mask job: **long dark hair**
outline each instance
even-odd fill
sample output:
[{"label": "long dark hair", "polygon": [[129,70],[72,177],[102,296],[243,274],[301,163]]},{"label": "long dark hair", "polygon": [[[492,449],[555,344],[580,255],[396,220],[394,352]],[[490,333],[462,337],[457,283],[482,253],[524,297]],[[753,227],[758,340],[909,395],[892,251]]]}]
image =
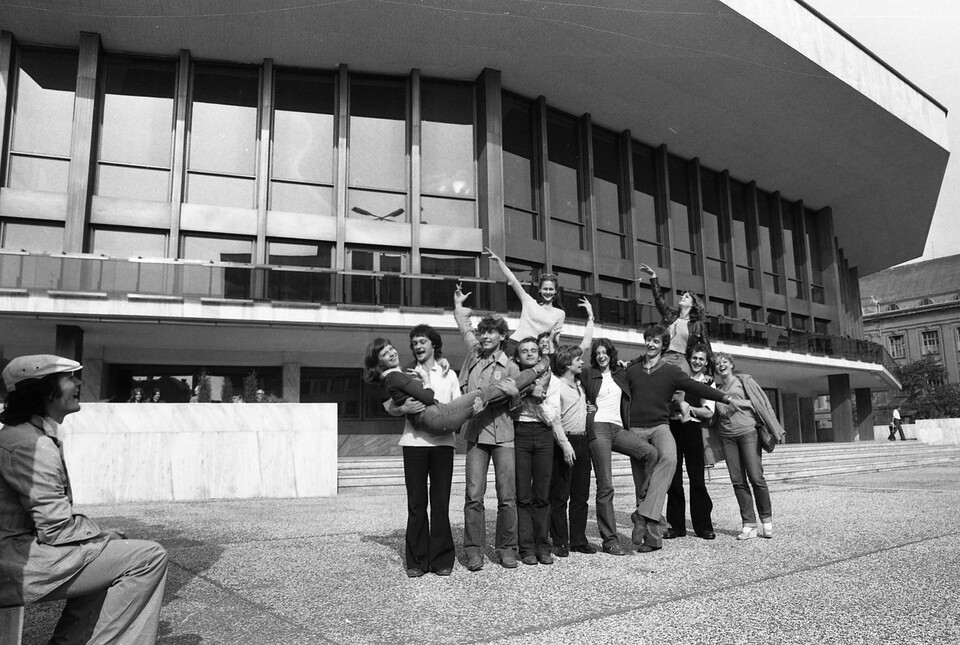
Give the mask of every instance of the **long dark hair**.
[{"label": "long dark hair", "polygon": [[0,414],[0,423],[7,425],[16,425],[28,422],[34,416],[46,417],[47,403],[63,394],[58,382],[64,373],[55,373],[29,383],[20,383],[15,391],[8,392],[3,410]]},{"label": "long dark hair", "polygon": [[610,340],[606,338],[597,338],[592,342],[590,360],[591,366],[595,369],[601,369],[596,360],[597,349],[601,346],[606,349],[607,354],[610,359],[610,369],[613,370],[618,364],[618,352],[616,348]]},{"label": "long dark hair", "polygon": [[363,364],[364,370],[363,379],[367,382],[373,384],[379,381],[381,374],[379,362],[379,354],[385,347],[392,344],[389,339],[380,337],[375,339],[369,343],[366,349]]},{"label": "long dark hair", "polygon": [[706,318],[706,308],[701,298],[691,291],[687,290],[680,293],[689,293],[693,303],[688,317],[689,322],[695,322]]}]

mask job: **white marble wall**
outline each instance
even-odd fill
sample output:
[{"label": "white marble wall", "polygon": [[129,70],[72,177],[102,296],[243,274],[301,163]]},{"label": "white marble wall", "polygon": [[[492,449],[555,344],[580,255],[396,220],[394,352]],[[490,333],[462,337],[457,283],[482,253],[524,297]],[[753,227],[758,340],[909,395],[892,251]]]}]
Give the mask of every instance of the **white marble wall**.
[{"label": "white marble wall", "polygon": [[172,404],[84,403],[81,411],[66,418],[61,432],[76,503],[103,503],[140,500],[173,501],[224,498],[333,496],[337,491],[337,404]]}]

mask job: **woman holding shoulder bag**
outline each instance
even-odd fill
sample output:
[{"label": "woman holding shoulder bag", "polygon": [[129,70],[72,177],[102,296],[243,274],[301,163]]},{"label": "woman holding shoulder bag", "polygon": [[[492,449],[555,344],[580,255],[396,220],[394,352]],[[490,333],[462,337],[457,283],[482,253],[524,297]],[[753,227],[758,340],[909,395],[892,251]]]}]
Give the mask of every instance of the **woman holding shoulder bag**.
[{"label": "woman holding shoulder bag", "polygon": [[[720,425],[720,436],[723,444],[728,470],[741,513],[743,528],[737,539],[746,540],[758,537],[773,538],[772,510],[768,487],[763,474],[758,426],[764,425],[777,442],[782,440],[784,433],[764,392],[752,377],[746,374],[734,373],[735,361],[728,353],[717,353],[716,358],[716,384],[724,393],[736,398],[749,399],[749,405],[738,408],[721,403],[716,404]],[[758,533],[757,514],[760,518],[760,528]],[[754,497],[756,501],[756,513],[754,509]],[[772,445],[767,449],[772,451]]]}]

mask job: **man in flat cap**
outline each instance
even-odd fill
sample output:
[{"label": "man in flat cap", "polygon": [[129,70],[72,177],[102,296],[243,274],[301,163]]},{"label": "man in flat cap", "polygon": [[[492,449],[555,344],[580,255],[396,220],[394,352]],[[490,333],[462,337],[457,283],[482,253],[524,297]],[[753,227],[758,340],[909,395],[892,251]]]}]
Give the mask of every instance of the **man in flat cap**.
[{"label": "man in flat cap", "polygon": [[8,393],[0,418],[0,544],[0,606],[14,606],[37,601],[68,600],[50,643],[120,643],[155,644],[167,566],[167,553],[158,543],[142,540],[128,540],[118,531],[101,529],[92,519],[73,511],[71,487],[61,445],[55,433],[65,417],[79,410],[80,381],[75,374],[82,366],[75,361],[52,355],[36,355],[14,358],[1,373]]}]

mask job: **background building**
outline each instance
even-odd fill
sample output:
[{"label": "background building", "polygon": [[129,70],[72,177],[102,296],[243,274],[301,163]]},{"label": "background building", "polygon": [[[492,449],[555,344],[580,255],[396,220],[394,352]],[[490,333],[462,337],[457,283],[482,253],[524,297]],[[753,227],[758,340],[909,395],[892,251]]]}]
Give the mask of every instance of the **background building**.
[{"label": "background building", "polygon": [[813,398],[829,393],[834,440],[873,437],[869,392],[896,387],[881,347],[863,342],[857,277],[921,254],[948,156],[944,107],[798,0],[601,3],[594,6],[505,2],[480,8],[472,2],[235,3],[145,2],[122,7],[100,0],[71,11],[29,0],[0,9],[0,99],[4,137],[0,192],[0,342],[4,359],[26,352],[56,350],[83,358],[86,399],[125,400],[135,383],[162,389],[166,400],[187,400],[202,368],[212,377],[214,399],[235,392],[253,370],[266,390],[288,401],[338,401],[342,452],[384,451],[398,422],[383,418],[378,393],[362,385],[358,365],[367,340],[387,333],[402,347],[406,329],[424,321],[444,331],[447,354],[456,365],[464,353],[448,310],[454,285],[463,280],[475,310],[516,311],[516,303],[480,251],[489,245],[526,281],[546,270],[558,273],[568,307],[568,335],[580,334],[578,296],[593,297],[603,331],[628,355],[640,348],[636,325],[656,319],[648,287],[636,284],[638,261],[652,264],[670,291],[693,290],[706,298],[716,343],[772,391],[792,441],[817,441]]}]

